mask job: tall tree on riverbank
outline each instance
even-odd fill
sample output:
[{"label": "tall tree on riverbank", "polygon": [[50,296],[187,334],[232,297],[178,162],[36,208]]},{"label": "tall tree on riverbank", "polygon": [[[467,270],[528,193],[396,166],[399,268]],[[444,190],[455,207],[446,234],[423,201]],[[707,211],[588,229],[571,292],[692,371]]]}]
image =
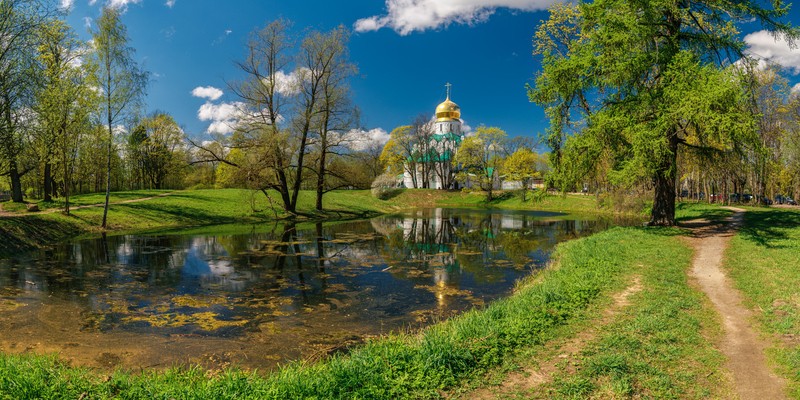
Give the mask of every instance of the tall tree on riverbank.
[{"label": "tall tree on riverbank", "polygon": [[64,213],[69,214],[69,199],[71,187],[72,172],[77,154],[79,141],[84,130],[88,130],[90,117],[96,110],[98,97],[88,83],[90,77],[94,70],[94,65],[83,60],[86,51],[85,45],[78,40],[72,30],[62,20],[54,20],[42,27],[39,33],[38,77],[41,81],[41,89],[37,94],[34,108],[39,121],[42,161],[45,165],[43,179],[45,201],[51,201],[51,195],[55,189],[55,167],[60,167],[65,203]]},{"label": "tall tree on riverbank", "polygon": [[102,122],[106,126],[108,135],[107,152],[107,159],[106,192],[102,224],[102,228],[106,229],[111,183],[112,153],[116,126],[124,122],[137,111],[143,99],[148,79],[147,73],[140,68],[134,59],[135,51],[128,43],[127,29],[120,19],[119,10],[110,6],[105,6],[97,23],[97,27],[93,34],[97,72],[96,80],[103,99],[100,115]]},{"label": "tall tree on riverbank", "polygon": [[[331,164],[334,149],[341,147],[351,126],[356,126],[357,114],[350,101],[347,80],[355,73],[355,66],[349,62],[347,44],[349,34],[342,26],[326,33],[309,32],[297,49],[290,33],[290,21],[279,19],[252,34],[247,46],[247,56],[238,65],[244,76],[243,80],[229,85],[240,99],[236,104],[235,120],[230,129],[233,135],[218,135],[216,139],[223,149],[214,149],[209,146],[195,145],[204,151],[203,162],[216,161],[236,169],[246,179],[233,179],[247,182],[247,186],[262,191],[272,203],[270,189],[278,192],[284,210],[291,215],[296,213],[299,193],[303,185],[317,187],[317,208],[322,209],[322,197],[329,187],[327,178],[334,174]],[[309,173],[316,174],[316,182],[311,182]],[[232,160],[231,154],[236,154],[239,160]]]},{"label": "tall tree on riverbank", "polygon": [[[346,133],[357,126],[358,114],[357,109],[352,105],[348,83],[350,77],[358,71],[355,65],[350,62],[348,49],[349,33],[342,25],[327,33],[313,32],[303,41],[301,53],[305,66],[302,70],[307,71],[319,70],[319,97],[317,109],[313,116],[316,138],[317,161],[315,171],[317,176],[316,189],[316,209],[321,211],[323,207],[323,196],[329,189],[326,184],[328,175],[336,173],[329,166],[338,149],[349,140]],[[347,177],[334,176],[345,182]],[[310,78],[316,78],[312,72]],[[305,83],[308,79],[300,79]]]},{"label": "tall tree on riverbank", "polygon": [[30,130],[35,121],[30,112],[36,90],[33,73],[36,56],[36,34],[41,26],[45,24],[55,11],[51,3],[45,0],[2,0],[0,6],[0,174],[9,176],[11,184],[11,197],[14,202],[23,202],[22,177],[34,168],[35,163],[29,162],[24,166],[22,156],[29,142],[25,130]]},{"label": "tall tree on riverbank", "polygon": [[[550,140],[553,167],[563,186],[573,178],[563,172],[575,165],[609,163],[609,177],[618,182],[649,181],[654,188],[654,200],[650,225],[675,225],[676,163],[679,146],[711,153],[744,145],[756,146],[755,121],[742,77],[744,69],[720,66],[742,57],[744,47],[734,24],[755,19],[764,26],[792,41],[798,37],[798,31],[780,20],[787,15],[788,5],[780,0],[769,3],[770,9],[755,1],[726,1],[716,2],[661,0],[642,2],[624,0],[600,0],[589,3],[553,6],[549,20],[542,24],[534,39],[534,53],[543,56],[543,69],[529,93],[531,100],[544,106],[551,121]],[[579,133],[568,138],[571,129]]]}]

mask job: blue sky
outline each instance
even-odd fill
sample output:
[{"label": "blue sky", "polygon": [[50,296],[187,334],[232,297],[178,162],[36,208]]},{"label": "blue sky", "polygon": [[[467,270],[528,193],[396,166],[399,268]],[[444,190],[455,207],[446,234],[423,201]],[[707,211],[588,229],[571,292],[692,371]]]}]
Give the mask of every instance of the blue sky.
[{"label": "blue sky", "polygon": [[[88,28],[100,14],[102,7],[110,4],[125,9],[123,18],[139,60],[153,77],[148,90],[147,111],[161,110],[172,114],[191,137],[201,138],[218,127],[232,107],[225,106],[237,100],[225,84],[240,77],[234,62],[243,58],[248,34],[280,16],[292,20],[295,32],[302,33],[307,29],[328,30],[341,24],[355,30],[350,42],[351,60],[359,66],[359,73],[351,82],[355,103],[362,109],[362,127],[380,138],[395,127],[409,122],[420,113],[432,114],[436,105],[445,99],[445,82],[452,83],[452,100],[461,105],[464,122],[473,128],[481,124],[501,127],[511,136],[535,136],[545,131],[548,123],[540,107],[528,102],[524,86],[540,67],[531,53],[531,39],[540,21],[548,16],[542,9],[552,4],[552,0],[358,0],[337,1],[299,0],[59,0],[68,9],[67,20],[84,39],[89,39]],[[795,74],[800,73],[800,52],[757,31],[758,26],[742,27],[752,51],[766,59],[782,64]],[[800,24],[800,13],[794,9],[791,19]],[[193,96],[193,91],[200,87],[208,89],[197,93],[207,97]]]}]

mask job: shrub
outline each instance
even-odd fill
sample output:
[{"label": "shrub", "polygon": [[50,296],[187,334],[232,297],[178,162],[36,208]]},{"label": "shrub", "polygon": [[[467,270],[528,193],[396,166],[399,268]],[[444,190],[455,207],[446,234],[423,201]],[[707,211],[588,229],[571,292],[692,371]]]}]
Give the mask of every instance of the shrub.
[{"label": "shrub", "polygon": [[396,176],[388,173],[381,174],[372,183],[371,188],[371,192],[374,197],[383,200],[387,200],[399,194],[402,190],[398,186],[398,182]]}]

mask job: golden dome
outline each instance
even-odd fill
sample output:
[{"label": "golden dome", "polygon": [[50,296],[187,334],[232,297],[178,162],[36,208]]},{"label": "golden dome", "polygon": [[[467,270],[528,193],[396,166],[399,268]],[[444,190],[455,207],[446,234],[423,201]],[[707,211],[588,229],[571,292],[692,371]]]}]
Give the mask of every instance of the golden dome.
[{"label": "golden dome", "polygon": [[450,100],[448,95],[448,97],[446,100],[437,106],[435,113],[437,121],[460,120],[460,107],[455,103]]}]

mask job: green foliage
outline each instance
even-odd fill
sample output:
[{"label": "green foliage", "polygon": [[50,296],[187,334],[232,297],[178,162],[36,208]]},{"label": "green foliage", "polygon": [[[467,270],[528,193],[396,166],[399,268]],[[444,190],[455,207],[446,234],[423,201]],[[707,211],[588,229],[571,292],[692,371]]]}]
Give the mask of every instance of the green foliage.
[{"label": "green foliage", "polygon": [[108,138],[106,149],[106,199],[101,226],[104,230],[107,226],[108,200],[111,187],[112,161],[114,157],[113,146],[114,130],[116,125],[126,122],[140,107],[144,96],[148,79],[148,74],[138,66],[134,58],[134,49],[128,45],[127,27],[120,20],[120,10],[113,7],[104,7],[101,15],[97,22],[97,28],[93,31],[94,55],[97,68],[94,83],[100,88],[103,95],[100,109],[100,118],[105,127]]},{"label": "green foliage", "polygon": [[519,181],[522,185],[523,202],[526,198],[526,193],[534,179],[542,177],[542,172],[538,170],[541,158],[538,154],[527,148],[520,148],[505,159],[502,165],[502,171],[505,180],[512,181]]},{"label": "green foliage", "polygon": [[161,189],[167,187],[179,187],[183,180],[183,174],[187,166],[186,162],[187,156],[184,150],[185,135],[173,117],[163,112],[156,112],[140,121],[133,130],[128,141],[128,161],[131,167],[131,172],[139,188],[149,187],[156,189]]},{"label": "green foliage", "polygon": [[372,187],[371,192],[374,197],[381,200],[388,200],[402,192],[404,190],[397,187],[397,177],[388,172],[377,177],[371,184]]},{"label": "green foliage", "polygon": [[461,165],[461,170],[458,174],[458,179],[462,181],[468,180],[482,189],[487,191],[490,201],[492,197],[492,192],[495,188],[499,174],[499,170],[503,162],[503,148],[508,136],[502,129],[495,127],[488,127],[481,125],[476,130],[475,135],[467,138],[461,143],[455,158],[455,162]]},{"label": "green foliage", "polygon": [[404,173],[404,164],[406,160],[412,157],[413,149],[412,126],[407,125],[397,127],[390,132],[390,138],[382,150],[380,157],[381,163],[386,166],[388,172],[398,175]]},{"label": "green foliage", "polygon": [[542,56],[543,70],[537,75],[535,87],[529,88],[529,99],[543,106],[551,121],[549,143],[552,149],[553,181],[563,188],[573,186],[586,176],[608,176],[612,184],[628,187],[647,180],[655,183],[652,223],[674,225],[674,187],[678,146],[683,145],[712,152],[742,145],[758,146],[754,133],[755,125],[742,68],[719,68],[715,61],[728,51],[737,53],[743,47],[733,22],[756,18],[773,30],[792,39],[797,38],[800,32],[780,20],[787,13],[787,6],[778,0],[768,9],[753,1],[720,3],[711,8],[700,4],[668,1],[632,2],[621,0],[603,0],[553,7],[549,21],[541,25],[534,39],[535,53]]}]

